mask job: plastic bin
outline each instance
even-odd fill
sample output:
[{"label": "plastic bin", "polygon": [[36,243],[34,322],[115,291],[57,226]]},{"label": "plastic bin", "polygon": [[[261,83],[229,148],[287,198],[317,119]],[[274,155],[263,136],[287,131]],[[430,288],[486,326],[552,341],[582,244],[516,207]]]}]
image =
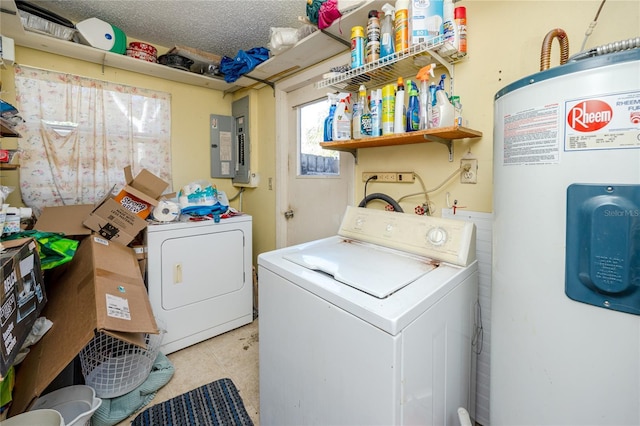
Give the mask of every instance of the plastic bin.
[{"label": "plastic bin", "polygon": [[62,416],[58,411],[51,409],[42,409],[40,410],[29,411],[2,421],[2,426],[32,426],[36,425],[41,426],[66,426]]},{"label": "plastic bin", "polygon": [[90,425],[90,421],[93,414],[100,406],[102,402],[101,398],[96,398],[94,389],[86,385],[75,385],[64,387],[40,397],[35,401],[32,410],[43,409],[52,409],[58,411],[62,416],[66,426],[73,426]]}]

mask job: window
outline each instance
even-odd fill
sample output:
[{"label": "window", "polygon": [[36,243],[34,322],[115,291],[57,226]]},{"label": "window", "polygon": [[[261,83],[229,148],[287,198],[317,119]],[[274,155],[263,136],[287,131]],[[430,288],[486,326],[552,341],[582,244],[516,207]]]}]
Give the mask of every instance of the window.
[{"label": "window", "polygon": [[20,188],[23,201],[38,214],[44,206],[54,206],[97,203],[114,188],[117,192],[125,183],[123,167],[131,165],[134,176],[145,168],[167,182],[171,182],[171,153],[170,149],[171,119],[170,94],[66,74],[17,65],[16,70],[16,101],[25,121],[19,129],[23,137],[18,141],[21,158]]},{"label": "window", "polygon": [[340,158],[338,151],[325,150],[320,145],[324,138],[324,123],[329,111],[329,103],[326,98],[298,107],[298,136],[299,160],[298,175],[303,176],[339,176],[340,172]]}]

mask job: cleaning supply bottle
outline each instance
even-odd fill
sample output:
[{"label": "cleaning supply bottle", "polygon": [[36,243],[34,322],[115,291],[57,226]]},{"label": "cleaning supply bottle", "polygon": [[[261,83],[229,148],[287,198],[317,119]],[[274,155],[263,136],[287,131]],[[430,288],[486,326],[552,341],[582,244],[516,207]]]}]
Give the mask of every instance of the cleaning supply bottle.
[{"label": "cleaning supply bottle", "polygon": [[395,52],[401,52],[409,47],[409,33],[410,35],[409,26],[409,0],[397,0],[395,4],[395,19],[394,23],[395,37]]},{"label": "cleaning supply bottle", "polygon": [[397,83],[397,87],[395,99],[394,123],[393,128],[396,134],[405,132],[406,109],[405,106],[405,90],[403,81],[402,77],[398,77]]},{"label": "cleaning supply bottle", "polygon": [[364,63],[365,44],[364,37],[364,30],[362,26],[354,26],[351,30],[351,67],[352,69],[360,67],[365,64]]},{"label": "cleaning supply bottle", "polygon": [[366,102],[366,89],[364,85],[359,86],[359,93],[356,101],[353,106],[352,121],[352,139],[361,139],[362,137],[361,131],[362,125],[362,118],[364,106]]},{"label": "cleaning supply bottle", "polygon": [[350,93],[339,93],[338,96],[339,101],[334,114],[333,127],[333,141],[344,140],[351,140],[351,115],[348,104],[350,97]]},{"label": "cleaning supply bottle", "polygon": [[394,13],[394,7],[386,2],[382,9],[384,16],[381,26],[381,34],[380,57],[383,58],[394,55],[395,40],[393,19]]},{"label": "cleaning supply bottle", "polygon": [[420,90],[419,94],[420,110],[419,129],[422,130],[430,128],[431,116],[431,100],[429,88],[429,76],[434,77],[434,70],[436,65],[432,63],[421,68],[415,78],[420,81]]},{"label": "cleaning supply bottle", "polygon": [[436,101],[433,112],[433,118],[434,128],[454,126],[454,107],[449,100],[444,88],[444,80],[446,75],[442,73],[440,82],[435,93],[435,101]]},{"label": "cleaning supply bottle", "polygon": [[454,9],[453,0],[444,0],[443,7],[443,41],[450,44],[453,49],[454,46],[455,30],[454,13]]},{"label": "cleaning supply bottle", "polygon": [[368,12],[367,34],[367,38],[365,52],[365,63],[369,63],[374,62],[380,58],[380,48],[381,28],[377,10],[372,10]]},{"label": "cleaning supply bottle", "polygon": [[456,34],[457,36],[455,41],[456,47],[459,53],[459,56],[463,56],[467,54],[467,30],[466,11],[466,7],[461,6],[454,9],[454,19],[456,27]]},{"label": "cleaning supply bottle", "polygon": [[382,135],[386,135],[394,133],[394,126],[395,104],[395,86],[392,84],[388,84],[382,87],[382,115],[381,119],[382,127]]},{"label": "cleaning supply bottle", "polygon": [[324,141],[332,141],[333,137],[333,121],[336,108],[337,100],[337,95],[332,93],[328,93],[327,95],[330,103],[330,107],[328,115],[325,119],[324,124],[324,133],[323,137]]},{"label": "cleaning supply bottle", "polygon": [[370,104],[371,122],[371,136],[377,137],[382,135],[381,110],[381,89],[371,90]]},{"label": "cleaning supply bottle", "polygon": [[418,89],[416,84],[409,79],[407,82],[407,87],[409,90],[409,98],[407,110],[406,115],[406,131],[410,132],[419,130],[420,126],[420,105],[418,95]]},{"label": "cleaning supply bottle", "polygon": [[362,99],[362,108],[361,125],[360,132],[362,137],[372,137],[372,118],[371,113],[369,107],[369,100],[367,96],[367,92],[365,86],[361,84],[360,89],[360,95]]}]

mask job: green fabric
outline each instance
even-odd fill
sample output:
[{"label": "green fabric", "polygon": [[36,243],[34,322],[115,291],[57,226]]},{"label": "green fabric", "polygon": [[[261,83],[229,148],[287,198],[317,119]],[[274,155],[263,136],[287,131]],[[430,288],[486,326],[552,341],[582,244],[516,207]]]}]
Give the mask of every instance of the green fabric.
[{"label": "green fabric", "polygon": [[308,0],[306,7],[306,13],[309,20],[312,24],[316,25],[318,24],[319,10],[321,6],[326,0]]},{"label": "green fabric", "polygon": [[45,232],[34,230],[26,230],[18,233],[12,234],[4,238],[4,240],[12,240],[29,237],[34,238],[37,244],[41,263],[41,270],[50,269],[71,261],[77,249],[79,242],[75,240],[64,238],[64,234]]},{"label": "green fabric", "polygon": [[14,368],[12,365],[7,372],[6,376],[3,378],[0,377],[0,407],[4,407],[7,404],[12,400],[12,392],[14,385]]},{"label": "green fabric", "polygon": [[158,390],[168,383],[174,372],[174,366],[164,354],[158,353],[148,377],[141,385],[132,391],[124,395],[114,398],[104,398],[101,405],[92,416],[92,426],[111,426],[119,423],[149,403],[155,396]]}]

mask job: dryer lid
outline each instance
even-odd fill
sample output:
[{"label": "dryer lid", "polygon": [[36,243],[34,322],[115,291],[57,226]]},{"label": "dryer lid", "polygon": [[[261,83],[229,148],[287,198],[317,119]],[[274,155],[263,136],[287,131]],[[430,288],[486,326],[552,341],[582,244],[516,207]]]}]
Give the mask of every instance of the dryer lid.
[{"label": "dryer lid", "polygon": [[322,272],[331,275],[335,280],[378,298],[385,298],[433,270],[439,264],[430,259],[401,252],[373,244],[347,239],[322,240],[315,244],[306,246],[299,251],[283,255],[284,258],[308,269]]}]

